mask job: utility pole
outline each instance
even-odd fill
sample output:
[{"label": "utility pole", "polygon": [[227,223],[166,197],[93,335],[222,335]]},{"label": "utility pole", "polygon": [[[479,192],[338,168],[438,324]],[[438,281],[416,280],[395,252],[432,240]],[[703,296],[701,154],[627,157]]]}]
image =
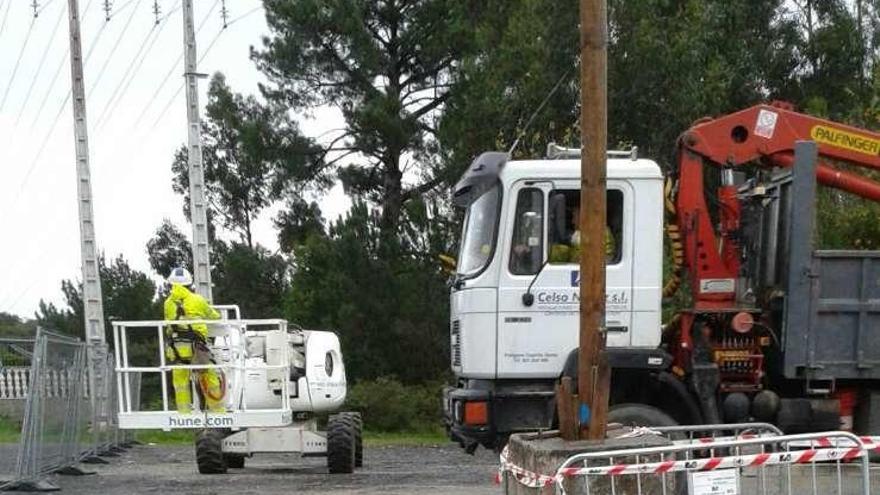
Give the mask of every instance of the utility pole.
[{"label": "utility pole", "polygon": [[580,272],[580,317],[578,379],[578,402],[579,438],[604,441],[607,416],[610,373],[604,350],[605,301],[606,297],[605,281],[606,184],[607,148],[607,19],[606,0],[580,0],[581,81],[581,114],[580,118],[582,145],[580,217],[581,247]]},{"label": "utility pole", "polygon": [[[78,211],[80,231],[85,335],[87,344],[89,396],[92,406],[93,440],[96,446],[101,433],[98,425],[107,424],[109,414],[113,414],[106,401],[109,388],[107,369],[107,348],[105,339],[102,294],[95,233],[88,145],[85,90],[78,0],[68,0],[69,32],[73,114],[77,178]],[[97,460],[94,454],[90,460]]]},{"label": "utility pole", "polygon": [[102,296],[95,235],[89,159],[89,149],[87,131],[86,106],[83,73],[83,67],[78,0],[68,0],[71,75],[77,179],[78,208],[80,227],[83,287],[83,297],[86,339],[89,344],[105,342]]},{"label": "utility pole", "polygon": [[212,298],[212,288],[210,270],[210,259],[204,177],[200,136],[200,122],[198,98],[198,78],[204,76],[197,73],[197,57],[193,15],[193,0],[183,0],[186,93],[188,129],[188,154],[191,220],[193,231],[193,272],[196,291],[210,302]]}]

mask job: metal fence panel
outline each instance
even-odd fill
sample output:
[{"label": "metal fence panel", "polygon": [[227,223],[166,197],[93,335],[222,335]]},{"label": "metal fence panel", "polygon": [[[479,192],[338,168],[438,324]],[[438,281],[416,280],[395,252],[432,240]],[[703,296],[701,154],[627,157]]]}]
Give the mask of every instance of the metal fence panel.
[{"label": "metal fence panel", "polygon": [[78,419],[83,391],[85,364],[85,346],[80,340],[38,329],[35,341],[30,378],[30,387],[27,398],[16,470],[16,483],[21,485],[38,486],[46,474],[72,466],[78,459]]},{"label": "metal fence panel", "polygon": [[34,339],[16,338],[0,338],[0,488],[13,482],[17,477],[16,471],[19,457],[21,438],[21,432],[28,392],[30,388]]},{"label": "metal fence panel", "polygon": [[[682,435],[687,430],[680,428],[672,432],[656,432],[670,437],[672,445],[667,446],[588,453],[572,456],[561,465],[553,480],[558,493],[603,493],[640,495],[650,493],[685,495],[738,494],[781,495],[804,494],[870,495],[868,448],[862,439],[846,432],[831,432],[795,435],[779,435],[768,428],[762,433],[733,431],[718,436]],[[717,425],[717,432],[723,432],[725,425]]]}]

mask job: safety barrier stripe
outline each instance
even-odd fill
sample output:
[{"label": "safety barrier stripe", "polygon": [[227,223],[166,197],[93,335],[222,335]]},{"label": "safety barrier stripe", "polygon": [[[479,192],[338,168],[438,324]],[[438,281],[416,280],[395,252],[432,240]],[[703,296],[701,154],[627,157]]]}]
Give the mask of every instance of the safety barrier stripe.
[{"label": "safety barrier stripe", "polygon": [[[824,437],[815,440],[807,441],[794,441],[788,442],[788,446],[811,448],[815,446],[823,448],[828,448],[835,447],[839,448],[846,447],[852,447],[857,446],[855,442],[847,438],[832,438]],[[871,451],[880,452],[880,437],[876,436],[860,436],[859,439],[865,449]]]},{"label": "safety barrier stripe", "polygon": [[[588,467],[571,467],[561,469],[553,476],[532,472],[509,462],[509,448],[505,447],[500,456],[500,466],[495,481],[499,484],[505,472],[510,473],[517,482],[527,487],[536,488],[546,487],[561,481],[565,477],[584,475],[603,476],[615,476],[637,474],[658,474],[681,471],[708,471],[718,469],[753,467],[786,464],[802,464],[815,462],[846,461],[862,457],[866,451],[880,452],[880,436],[860,436],[861,446],[849,439],[824,437],[814,440],[796,441],[786,442],[791,447],[801,447],[805,450],[718,457],[688,460],[672,460],[649,463]],[[673,441],[675,445],[703,444],[710,447],[713,443],[760,438],[771,438],[777,435],[770,433],[753,434],[749,432],[734,436],[693,438]]]},{"label": "safety barrier stripe", "polygon": [[709,471],[719,469],[754,467],[782,464],[801,464],[814,462],[845,461],[861,457],[864,452],[861,447],[851,447],[847,448],[828,448],[786,452],[766,453],[687,460],[672,460],[648,463],[634,464],[620,464],[611,466],[577,467],[562,468],[557,473],[557,477],[567,477],[583,475],[615,476],[637,474],[658,474],[681,471]]},{"label": "safety barrier stripe", "polygon": [[500,456],[500,466],[498,474],[496,478],[496,483],[500,483],[503,475],[506,472],[510,473],[520,484],[532,488],[540,488],[552,485],[556,482],[556,477],[536,473],[526,470],[508,461],[508,448],[506,445]]}]

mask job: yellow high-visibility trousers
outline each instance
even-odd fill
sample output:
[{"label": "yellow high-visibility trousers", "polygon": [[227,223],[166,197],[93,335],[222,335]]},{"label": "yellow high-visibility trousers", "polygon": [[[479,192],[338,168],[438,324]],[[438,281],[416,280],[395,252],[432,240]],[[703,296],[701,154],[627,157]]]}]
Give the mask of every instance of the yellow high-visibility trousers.
[{"label": "yellow high-visibility trousers", "polygon": [[[203,392],[208,410],[212,412],[225,412],[225,408],[224,403],[220,377],[215,370],[195,371],[198,382],[197,386],[203,387]],[[192,410],[192,398],[190,380],[192,373],[189,369],[176,369],[172,371],[172,381],[175,391],[175,401],[178,412],[185,413],[190,413]]]},{"label": "yellow high-visibility trousers", "polygon": [[[197,381],[196,386],[201,387],[209,412],[225,412],[224,399],[224,392],[221,385],[221,379],[217,371],[211,369],[195,371]],[[173,369],[172,374],[172,381],[175,392],[175,400],[177,411],[186,414],[192,412],[192,397],[190,380],[192,376],[192,371],[188,369]],[[192,345],[188,343],[176,343],[175,347],[177,354],[170,347],[166,349],[166,358],[173,363],[179,356],[181,361],[188,362],[202,361],[198,359],[194,360]]]}]

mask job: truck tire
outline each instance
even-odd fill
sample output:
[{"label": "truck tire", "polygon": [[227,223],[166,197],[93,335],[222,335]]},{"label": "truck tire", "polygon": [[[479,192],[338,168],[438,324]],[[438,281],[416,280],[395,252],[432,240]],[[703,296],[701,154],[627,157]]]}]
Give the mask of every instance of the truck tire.
[{"label": "truck tire", "polygon": [[[655,427],[678,426],[678,423],[670,416],[661,410],[655,407],[643,404],[629,403],[625,403],[610,407],[608,414],[607,423],[619,423],[625,426],[642,426]],[[672,475],[672,487],[668,492],[677,495],[688,495],[688,489],[686,476],[684,472],[680,472]],[[675,434],[671,438],[676,438]]]},{"label": "truck tire", "polygon": [[344,474],[353,472],[355,465],[357,426],[354,419],[349,415],[343,413],[330,416],[327,427],[327,459],[330,474]]},{"label": "truck tire", "polygon": [[643,404],[625,403],[611,407],[608,414],[608,423],[619,423],[625,426],[653,426],[657,427],[670,426],[678,426],[678,423],[671,417],[661,410],[655,407]]},{"label": "truck tire", "polygon": [[236,469],[240,469],[244,468],[245,464],[245,456],[241,454],[223,454],[224,460],[228,468]]},{"label": "truck tire", "polygon": [[225,458],[222,452],[222,440],[224,436],[223,432],[216,430],[203,430],[198,433],[196,440],[196,457],[199,474],[223,474],[227,472],[227,466]]}]

